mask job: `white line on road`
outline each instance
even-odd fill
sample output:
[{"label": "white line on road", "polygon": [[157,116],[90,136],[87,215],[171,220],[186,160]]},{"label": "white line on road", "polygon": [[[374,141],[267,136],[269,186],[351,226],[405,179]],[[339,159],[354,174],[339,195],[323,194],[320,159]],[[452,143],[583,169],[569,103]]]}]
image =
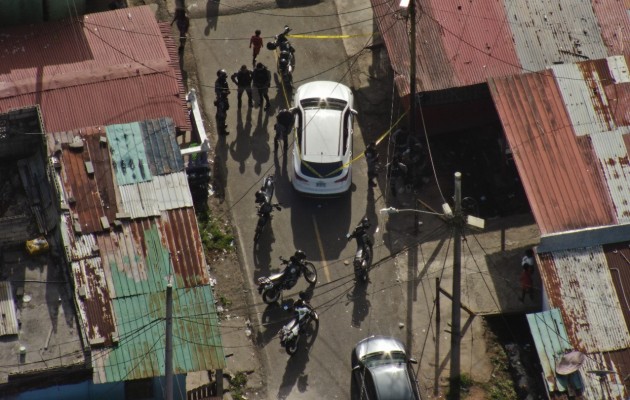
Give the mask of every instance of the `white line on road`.
[{"label": "white line on road", "polygon": [[316,237],[320,254],[325,275],[328,283],[331,282],[329,269],[326,261],[322,243],[317,223],[315,216],[313,214],[312,218]]}]

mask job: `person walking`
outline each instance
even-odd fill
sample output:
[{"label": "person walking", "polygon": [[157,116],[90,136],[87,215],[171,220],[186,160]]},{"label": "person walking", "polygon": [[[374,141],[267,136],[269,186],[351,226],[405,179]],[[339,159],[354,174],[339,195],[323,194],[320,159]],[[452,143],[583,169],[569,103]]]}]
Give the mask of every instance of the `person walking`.
[{"label": "person walking", "polygon": [[190,21],[185,9],[181,8],[177,8],[173,19],[170,25],[172,26],[174,22],[177,22],[176,26],[177,26],[179,33],[179,39],[180,43],[179,50],[183,50],[186,42],[186,36],[189,29]]},{"label": "person walking", "polygon": [[270,102],[268,94],[268,90],[270,86],[271,80],[271,74],[267,67],[261,63],[257,63],[256,67],[252,74],[253,81],[253,85],[257,90],[259,96],[260,106],[263,107],[264,101],[262,100],[266,100],[266,105],[264,106],[264,110],[268,110],[270,106]]},{"label": "person walking", "polygon": [[231,75],[231,79],[237,86],[237,98],[238,102],[237,104],[238,108],[241,108],[242,100],[242,95],[245,90],[248,98],[248,106],[251,107],[253,106],[252,97],[252,71],[249,70],[246,65],[242,65],[238,71]]},{"label": "person walking", "polygon": [[368,175],[368,187],[374,187],[378,185],[374,180],[377,176],[378,163],[379,159],[379,155],[376,149],[376,145],[373,141],[368,144],[364,153],[365,158],[367,163]]},{"label": "person walking", "polygon": [[256,29],[254,35],[251,36],[250,41],[249,48],[253,48],[252,53],[253,58],[252,65],[254,68],[256,65],[256,59],[263,45],[263,40],[261,36],[261,31]]},{"label": "person walking", "polygon": [[279,141],[283,141],[283,146],[284,154],[286,154],[288,147],[288,136],[293,126],[295,120],[293,115],[297,108],[292,108],[290,109],[282,109],[276,117],[276,123],[274,126],[275,130],[274,145],[274,153],[278,152],[277,151]]}]

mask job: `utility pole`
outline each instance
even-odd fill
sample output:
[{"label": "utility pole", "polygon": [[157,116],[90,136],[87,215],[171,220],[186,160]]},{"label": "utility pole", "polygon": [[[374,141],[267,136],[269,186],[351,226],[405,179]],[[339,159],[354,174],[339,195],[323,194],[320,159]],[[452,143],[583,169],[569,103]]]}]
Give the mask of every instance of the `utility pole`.
[{"label": "utility pole", "polygon": [[409,121],[408,123],[410,135],[416,135],[416,0],[411,0],[408,9],[409,13],[410,33],[409,37],[410,55],[410,104]]},{"label": "utility pole", "polygon": [[449,391],[450,399],[455,400],[460,400],[460,353],[461,319],[461,239],[464,222],[464,218],[461,205],[461,173],[456,171],[454,175],[455,181],[454,195],[455,205],[453,222],[454,240],[453,279],[452,294],[451,349],[450,374],[450,382]]},{"label": "utility pole", "polygon": [[173,400],[173,373],[172,362],[173,364],[172,355],[172,316],[173,310],[172,287],[171,277],[169,275],[169,281],[167,285],[166,294],[166,331],[165,335],[166,339],[165,347],[165,369],[166,391],[166,400]]}]

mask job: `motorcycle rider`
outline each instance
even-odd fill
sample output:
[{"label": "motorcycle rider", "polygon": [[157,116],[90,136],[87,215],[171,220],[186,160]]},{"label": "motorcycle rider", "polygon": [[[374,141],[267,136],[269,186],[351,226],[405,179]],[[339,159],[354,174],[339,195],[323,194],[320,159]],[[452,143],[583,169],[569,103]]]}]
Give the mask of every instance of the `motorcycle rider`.
[{"label": "motorcycle rider", "polygon": [[371,224],[367,217],[363,217],[359,224],[355,227],[354,231],[347,236],[348,241],[353,240],[351,239],[356,238],[359,247],[368,246],[371,254],[373,250],[373,243],[368,233],[368,229],[370,228]]},{"label": "motorcycle rider", "polygon": [[301,290],[299,294],[299,299],[294,302],[293,309],[294,313],[299,325],[300,333],[304,333],[305,324],[304,323],[308,318],[304,318],[313,312],[313,308],[308,301],[308,297],[306,293]]},{"label": "motorcycle rider", "polygon": [[298,108],[293,108],[280,110],[276,118],[276,123],[274,127],[276,133],[274,139],[274,153],[278,152],[277,151],[279,141],[283,141],[284,154],[286,154],[288,147],[288,136],[291,131],[295,120],[294,115]]},{"label": "motorcycle rider", "polygon": [[306,255],[303,251],[298,249],[289,259],[285,268],[283,272],[283,281],[284,279],[286,289],[291,289],[296,284],[299,277],[300,270],[299,265],[306,259]]}]

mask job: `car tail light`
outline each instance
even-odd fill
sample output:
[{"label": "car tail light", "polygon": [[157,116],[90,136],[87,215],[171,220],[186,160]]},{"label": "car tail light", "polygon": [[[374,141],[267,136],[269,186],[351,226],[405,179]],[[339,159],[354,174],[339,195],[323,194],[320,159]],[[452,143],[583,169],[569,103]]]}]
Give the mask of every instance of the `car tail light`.
[{"label": "car tail light", "polygon": [[343,177],[334,181],[336,183],[338,183],[346,181],[348,178],[349,174],[345,174]]}]

